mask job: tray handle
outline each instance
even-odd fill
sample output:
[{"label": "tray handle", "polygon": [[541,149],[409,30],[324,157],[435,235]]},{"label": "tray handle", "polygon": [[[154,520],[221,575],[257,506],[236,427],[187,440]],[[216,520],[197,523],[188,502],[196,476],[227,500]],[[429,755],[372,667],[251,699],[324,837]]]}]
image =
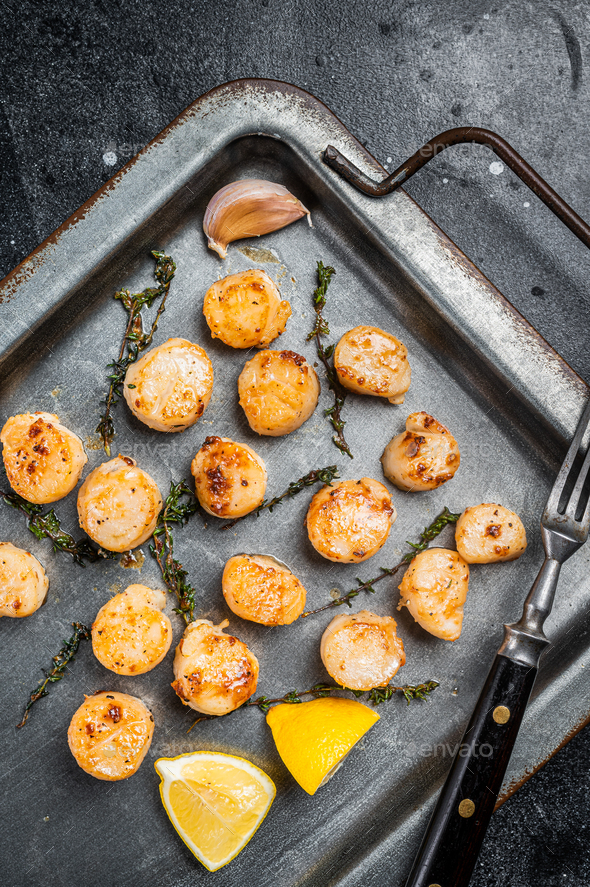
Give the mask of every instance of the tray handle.
[{"label": "tray handle", "polygon": [[432,139],[424,145],[390,175],[379,182],[374,181],[355,166],[334,146],[328,145],[324,153],[324,162],[356,188],[369,196],[376,197],[384,196],[396,190],[413,175],[444,149],[462,143],[475,143],[489,147],[545,204],[585,245],[590,248],[590,227],[504,139],[492,131],[476,127],[460,127],[445,131]]}]

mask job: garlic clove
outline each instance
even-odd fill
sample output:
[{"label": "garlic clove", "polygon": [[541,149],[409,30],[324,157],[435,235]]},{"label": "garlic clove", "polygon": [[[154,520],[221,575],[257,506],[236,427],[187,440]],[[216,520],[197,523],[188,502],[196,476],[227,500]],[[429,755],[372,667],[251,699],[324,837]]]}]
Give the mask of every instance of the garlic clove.
[{"label": "garlic clove", "polygon": [[310,227],[312,224],[309,210],[282,185],[259,179],[243,179],[224,186],[211,199],[206,209],[203,224],[203,230],[208,239],[208,246],[222,258],[226,257],[228,243],[247,237],[263,235],[278,230],[307,215]]}]

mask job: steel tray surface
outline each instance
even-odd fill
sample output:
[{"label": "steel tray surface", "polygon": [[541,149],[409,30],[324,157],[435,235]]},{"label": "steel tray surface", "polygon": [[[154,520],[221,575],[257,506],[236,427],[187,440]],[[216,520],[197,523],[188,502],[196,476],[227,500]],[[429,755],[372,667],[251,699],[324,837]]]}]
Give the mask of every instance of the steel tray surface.
[{"label": "steel tray surface", "polygon": [[[312,468],[337,463],[343,478],[382,477],[379,456],[411,411],[427,410],[448,426],[459,441],[462,462],[455,479],[434,492],[409,495],[390,488],[399,515],[386,546],[372,560],[356,566],[330,564],[312,550],[302,523],[312,491],[223,533],[212,518],[206,529],[198,516],[175,534],[176,552],[199,591],[198,615],[218,621],[229,617],[231,630],[251,647],[261,661],[258,693],[277,695],[327,679],[319,654],[319,639],[334,610],[273,630],[234,617],[223,601],[219,583],[225,559],[240,551],[271,553],[290,565],[306,587],[312,608],[325,604],[333,587],[344,591],[397,561],[406,544],[446,505],[454,511],[479,502],[499,501],[521,514],[530,540],[524,557],[510,565],[473,566],[462,637],[452,644],[432,638],[396,609],[398,580],[385,580],[373,595],[355,598],[354,607],[395,616],[408,653],[400,682],[441,681],[430,700],[408,706],[398,697],[378,709],[381,718],[330,782],[311,798],[296,784],[279,760],[263,716],[255,707],[188,729],[195,717],[170,690],[172,654],[183,628],[173,614],[174,644],[164,663],[146,675],[128,679],[104,670],[85,643],[65,680],[35,707],[25,728],[15,730],[28,694],[77,619],[89,624],[108,597],[135,581],[162,587],[157,567],[146,549],[142,571],[123,569],[118,560],[81,568],[30,535],[20,514],[0,508],[0,538],[31,550],[46,567],[51,584],[46,605],[30,619],[2,619],[0,633],[3,666],[1,744],[3,884],[67,885],[79,880],[103,887],[216,885],[402,885],[433,803],[502,635],[502,623],[515,619],[542,558],[538,520],[556,467],[588,394],[586,386],[403,190],[378,202],[359,194],[322,163],[322,152],[330,142],[370,175],[384,174],[380,166],[319,101],[295,87],[271,81],[247,80],[221,86],[196,101],[6,279],[0,288],[1,420],[28,409],[53,411],[86,441],[90,469],[105,459],[94,434],[105,386],[105,367],[118,350],[126,316],[112,294],[120,288],[142,289],[153,282],[150,248],[169,251],[179,267],[155,342],[180,334],[204,346],[215,364],[213,399],[200,422],[182,434],[164,435],[136,423],[123,402],[117,406],[114,451],[135,458],[166,493],[171,479],[189,478],[191,458],[209,433],[252,444],[267,462],[271,496]],[[391,330],[408,346],[413,382],[402,407],[350,395],[343,412],[354,461],[335,450],[323,409],[330,401],[325,383],[316,413],[296,432],[284,438],[259,438],[251,432],[237,403],[236,379],[248,355],[212,340],[202,314],[203,293],[216,278],[243,269],[261,266],[275,279],[294,311],[279,344],[314,359],[314,345],[304,342],[313,322],[311,298],[317,259],[336,267],[326,308],[333,342],[351,327],[365,322]],[[277,799],[265,822],[241,856],[212,876],[196,861],[174,832],[160,803],[154,759],[206,748],[241,755],[265,769],[277,785]],[[563,569],[557,603],[546,630],[554,645],[547,651],[503,788],[504,799],[587,721],[589,549],[581,549]],[[79,769],[68,749],[65,731],[86,693],[112,688],[139,696],[153,710],[156,726],[153,744],[137,776],[119,783],[100,782]],[[311,209],[313,229],[303,220],[274,234],[233,244],[224,263],[206,247],[201,228],[205,205],[219,186],[245,176],[283,182]],[[67,529],[78,535],[74,494],[55,506]],[[440,541],[454,545],[450,528]]]}]

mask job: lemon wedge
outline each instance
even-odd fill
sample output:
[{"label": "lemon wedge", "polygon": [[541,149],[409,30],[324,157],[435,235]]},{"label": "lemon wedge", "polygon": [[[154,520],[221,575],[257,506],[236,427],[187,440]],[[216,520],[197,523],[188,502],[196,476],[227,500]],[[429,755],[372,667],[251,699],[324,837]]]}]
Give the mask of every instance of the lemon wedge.
[{"label": "lemon wedge", "polygon": [[325,697],[298,704],[282,704],[271,708],[267,715],[267,723],[271,729],[278,752],[285,765],[302,788],[311,795],[332,777],[352,748],[379,718],[378,714],[360,702],[340,697]]},{"label": "lemon wedge", "polygon": [[159,758],[154,765],[161,778],[160,791],[163,804],[172,824],[183,841],[200,862],[210,871],[216,871],[237,856],[249,841],[264,819],[274,799],[276,792],[274,783],[263,771],[245,759],[227,754],[198,751],[171,758]]}]

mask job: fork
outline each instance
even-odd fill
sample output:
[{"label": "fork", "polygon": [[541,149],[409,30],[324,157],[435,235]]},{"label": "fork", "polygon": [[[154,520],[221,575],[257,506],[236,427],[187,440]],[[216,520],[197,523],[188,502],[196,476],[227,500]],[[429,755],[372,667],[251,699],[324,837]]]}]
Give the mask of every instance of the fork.
[{"label": "fork", "polygon": [[505,636],[485,683],[438,801],[405,887],[467,887],[492,815],[510,757],[537,673],[540,656],[550,642],[544,634],[543,625],[551,610],[562,564],[587,541],[590,527],[590,505],[587,480],[590,467],[590,445],[583,454],[583,443],[590,420],[590,399],[584,410],[573,439],[550,494],[541,519],[541,528],[545,560],[525,602],[522,617],[518,622],[505,626]]}]

